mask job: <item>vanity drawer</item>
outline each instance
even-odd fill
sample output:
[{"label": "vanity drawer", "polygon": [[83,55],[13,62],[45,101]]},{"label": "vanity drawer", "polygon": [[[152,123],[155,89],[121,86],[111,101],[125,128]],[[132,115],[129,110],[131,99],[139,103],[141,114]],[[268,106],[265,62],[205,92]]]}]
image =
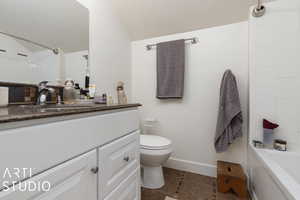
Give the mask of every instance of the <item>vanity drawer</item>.
[{"label": "vanity drawer", "polygon": [[99,148],[99,168],[100,170],[99,183],[100,199],[103,199],[116,188],[120,185],[120,183],[124,180],[134,171],[140,166],[139,135],[139,131],[138,131],[131,134],[111,143]]},{"label": "vanity drawer", "polygon": [[119,187],[118,187],[107,196],[104,200],[140,200],[140,191],[141,189],[139,179],[140,181],[139,174],[140,176],[139,169],[138,167],[127,179],[126,179],[121,183]]}]

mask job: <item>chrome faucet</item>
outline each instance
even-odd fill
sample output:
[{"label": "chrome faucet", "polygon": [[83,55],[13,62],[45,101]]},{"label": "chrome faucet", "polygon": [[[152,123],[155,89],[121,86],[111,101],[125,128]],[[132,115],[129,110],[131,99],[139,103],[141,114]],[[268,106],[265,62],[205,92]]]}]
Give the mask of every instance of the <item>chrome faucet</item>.
[{"label": "chrome faucet", "polygon": [[48,82],[49,81],[43,81],[38,84],[38,94],[37,103],[35,104],[40,105],[46,105],[47,103],[47,98],[50,94],[54,94],[55,93],[55,89],[52,88],[47,86]]}]

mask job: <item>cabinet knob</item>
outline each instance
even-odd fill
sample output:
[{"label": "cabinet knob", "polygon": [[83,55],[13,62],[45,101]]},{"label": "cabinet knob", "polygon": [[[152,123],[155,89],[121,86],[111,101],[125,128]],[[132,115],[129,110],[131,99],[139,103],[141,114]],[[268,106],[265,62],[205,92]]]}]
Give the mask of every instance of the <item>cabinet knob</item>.
[{"label": "cabinet knob", "polygon": [[97,167],[93,168],[91,170],[92,173],[97,174],[99,170],[99,168]]},{"label": "cabinet knob", "polygon": [[127,162],[129,162],[130,158],[131,157],[127,156],[126,157],[125,156],[123,160]]}]

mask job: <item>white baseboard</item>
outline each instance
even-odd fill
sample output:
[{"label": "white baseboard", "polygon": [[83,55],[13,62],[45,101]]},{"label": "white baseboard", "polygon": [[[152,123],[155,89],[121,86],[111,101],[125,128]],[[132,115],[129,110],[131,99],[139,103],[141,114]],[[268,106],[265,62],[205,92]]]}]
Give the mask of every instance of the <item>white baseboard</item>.
[{"label": "white baseboard", "polygon": [[167,167],[179,170],[190,172],[203,175],[212,177],[216,177],[217,173],[216,171],[217,169],[215,165],[206,164],[202,163],[195,162],[193,161],[183,160],[171,157],[164,166]]}]

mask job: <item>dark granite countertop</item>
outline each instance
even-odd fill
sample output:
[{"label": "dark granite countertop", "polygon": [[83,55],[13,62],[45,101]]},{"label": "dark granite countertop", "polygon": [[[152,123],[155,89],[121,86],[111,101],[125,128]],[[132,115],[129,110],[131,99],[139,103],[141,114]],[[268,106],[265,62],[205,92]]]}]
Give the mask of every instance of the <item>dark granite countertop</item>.
[{"label": "dark granite countertop", "polygon": [[76,104],[56,106],[56,105],[43,106],[27,105],[13,105],[5,107],[0,107],[0,123],[14,122],[21,121],[46,118],[61,116],[71,115],[94,112],[105,111],[129,108],[138,107],[142,105],[134,102],[133,104],[115,105],[107,106],[109,105],[95,104]]}]

